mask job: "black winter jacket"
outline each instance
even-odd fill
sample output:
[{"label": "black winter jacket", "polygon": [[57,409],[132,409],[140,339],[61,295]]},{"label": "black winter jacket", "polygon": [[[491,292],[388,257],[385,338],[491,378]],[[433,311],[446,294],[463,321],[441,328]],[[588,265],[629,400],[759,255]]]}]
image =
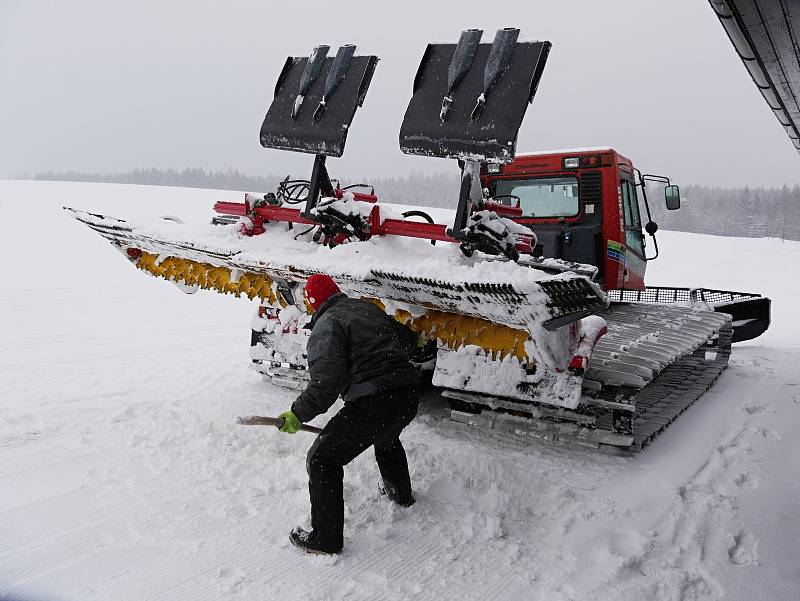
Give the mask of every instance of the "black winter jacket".
[{"label": "black winter jacket", "polygon": [[415,346],[416,336],[410,329],[396,321],[371,302],[348,298],[344,293],[338,293],[327,300],[315,313],[310,323],[311,331],[307,346],[307,353],[310,376],[309,384],[292,405],[292,412],[304,423],[327,411],[341,394],[346,402],[351,402],[361,397],[389,389],[415,384],[420,375],[409,363],[409,351]]}]

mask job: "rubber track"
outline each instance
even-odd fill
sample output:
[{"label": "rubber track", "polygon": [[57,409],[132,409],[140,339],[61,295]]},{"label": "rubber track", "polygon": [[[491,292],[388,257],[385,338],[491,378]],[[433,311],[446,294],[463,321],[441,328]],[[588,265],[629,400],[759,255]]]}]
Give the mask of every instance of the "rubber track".
[{"label": "rubber track", "polygon": [[[594,357],[588,368],[585,394],[577,410],[557,409],[544,405],[481,396],[457,391],[452,397],[466,402],[461,408],[483,415],[470,415],[454,411],[452,416],[456,421],[506,430],[572,446],[591,446],[614,452],[638,452],[651,442],[706,392],[727,366],[730,356],[733,331],[730,320],[725,314],[697,310],[685,307],[630,303],[617,303],[601,314],[609,323],[609,334],[603,339],[605,352],[597,354],[606,357],[612,352],[617,356],[612,361],[614,370],[597,365],[602,358]],[[527,431],[519,412],[540,416],[530,419]],[[485,410],[488,405],[501,412]],[[507,415],[510,410],[518,415]]]},{"label": "rubber track", "polygon": [[[634,444],[632,450],[640,450],[649,443],[707,391],[728,365],[731,349],[732,327],[729,322],[720,330],[716,344],[704,345],[691,354],[683,357],[668,367],[635,397],[636,413],[633,432],[634,436]],[[707,353],[716,355],[713,360],[706,359]]]}]

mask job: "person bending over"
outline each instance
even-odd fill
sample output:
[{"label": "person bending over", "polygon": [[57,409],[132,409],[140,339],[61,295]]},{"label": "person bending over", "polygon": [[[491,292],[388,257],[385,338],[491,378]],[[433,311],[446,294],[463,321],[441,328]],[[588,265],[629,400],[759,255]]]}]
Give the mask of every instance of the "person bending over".
[{"label": "person bending over", "polygon": [[313,315],[310,323],[311,333],[306,346],[310,379],[307,388],[298,397],[289,411],[279,416],[284,419],[283,432],[295,433],[302,424],[327,411],[342,394],[344,407],[331,418],[308,451],[306,466],[309,478],[312,528],[310,532],[298,527],[292,530],[289,538],[294,545],[310,553],[339,554],[343,547],[344,510],[343,497],[343,468],[372,445],[383,482],[379,490],[397,504],[407,507],[414,503],[406,455],[398,436],[417,414],[418,402],[414,388],[420,376],[409,360],[409,352],[416,347],[416,334],[389,316],[372,302],[347,297],[329,275],[315,274],[308,279],[303,294],[306,306]]}]

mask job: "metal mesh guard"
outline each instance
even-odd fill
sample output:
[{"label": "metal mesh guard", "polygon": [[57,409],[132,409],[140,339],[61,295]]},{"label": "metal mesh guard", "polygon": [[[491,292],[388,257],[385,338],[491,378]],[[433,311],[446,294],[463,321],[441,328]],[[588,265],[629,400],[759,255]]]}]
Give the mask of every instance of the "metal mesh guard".
[{"label": "metal mesh guard", "polygon": [[690,303],[693,299],[713,305],[729,303],[745,299],[760,298],[758,294],[701,288],[650,287],[643,290],[628,290],[616,289],[607,291],[608,298],[614,302],[635,302],[668,304],[673,303]]},{"label": "metal mesh guard", "polygon": [[607,307],[607,303],[585,279],[574,279],[566,281],[546,281],[538,283],[551,299],[548,305],[555,316],[588,311],[597,311]]}]

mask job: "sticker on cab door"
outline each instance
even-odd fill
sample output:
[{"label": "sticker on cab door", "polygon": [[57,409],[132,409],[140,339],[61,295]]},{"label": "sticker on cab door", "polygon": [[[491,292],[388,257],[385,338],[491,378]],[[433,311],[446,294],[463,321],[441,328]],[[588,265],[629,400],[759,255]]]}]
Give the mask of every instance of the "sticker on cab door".
[{"label": "sticker on cab door", "polygon": [[608,240],[607,245],[607,257],[611,260],[619,263],[625,265],[625,258],[626,250],[624,245],[615,241]]}]

